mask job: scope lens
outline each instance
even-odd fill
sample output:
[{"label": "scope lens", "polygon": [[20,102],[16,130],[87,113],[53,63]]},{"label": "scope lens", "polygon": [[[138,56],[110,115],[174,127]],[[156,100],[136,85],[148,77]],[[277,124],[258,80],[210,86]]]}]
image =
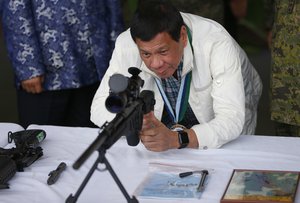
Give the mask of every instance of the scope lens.
[{"label": "scope lens", "polygon": [[122,97],[121,95],[111,95],[106,99],[105,104],[105,105],[108,111],[112,113],[118,113],[122,111],[124,109],[127,102],[127,101],[126,97]]}]

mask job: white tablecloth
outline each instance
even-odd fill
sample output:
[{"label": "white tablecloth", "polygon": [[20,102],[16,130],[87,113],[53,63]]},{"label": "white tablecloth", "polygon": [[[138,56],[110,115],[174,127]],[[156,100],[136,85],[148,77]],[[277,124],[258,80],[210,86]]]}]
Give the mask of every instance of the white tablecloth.
[{"label": "white tablecloth", "polygon": [[[219,203],[231,175],[233,169],[258,169],[300,171],[300,138],[263,136],[242,136],[220,149],[199,150],[191,149],[171,150],[159,153],[147,151],[141,143],[135,147],[127,146],[126,139],[121,138],[107,151],[106,156],[128,193],[132,195],[137,187],[144,179],[150,171],[149,163],[159,163],[176,167],[184,167],[188,169],[199,168],[204,168],[214,171],[209,175],[208,183],[205,190],[200,199],[196,199],[188,200],[144,199],[137,197],[140,202],[180,202]],[[10,189],[0,190],[0,203],[13,203],[17,202],[28,203],[54,203],[64,202],[71,193],[74,195],[97,157],[97,152],[93,153],[82,166],[79,170],[73,170],[72,165],[77,159],[90,145],[98,135],[98,129],[31,125],[29,129],[42,129],[46,131],[47,135],[46,139],[40,144],[43,149],[44,155],[32,165],[26,168],[24,172],[17,172],[15,176],[9,181]],[[126,200],[111,176],[107,171],[103,172],[95,171],[87,185],[82,192],[77,202],[86,202],[90,203],[97,202],[126,202]],[[47,180],[49,172],[56,169],[57,165],[63,161],[67,164],[67,168],[56,183],[52,185],[47,185]],[[295,202],[300,203],[300,195],[298,190]],[[10,145],[5,146],[10,148]]]}]

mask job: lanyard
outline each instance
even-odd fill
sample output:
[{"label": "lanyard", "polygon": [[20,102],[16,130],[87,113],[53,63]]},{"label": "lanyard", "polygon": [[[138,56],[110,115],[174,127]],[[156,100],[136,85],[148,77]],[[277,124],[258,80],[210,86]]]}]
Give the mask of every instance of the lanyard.
[{"label": "lanyard", "polygon": [[169,100],[168,99],[159,80],[160,79],[155,78],[155,81],[158,87],[164,101],[164,102],[166,105],[168,113],[172,118],[174,122],[175,123],[179,123],[183,119],[188,106],[188,102],[190,89],[190,84],[192,75],[190,71],[188,74],[183,77],[181,82],[180,87],[178,94],[177,100],[176,101],[176,105],[175,112],[174,112]]}]

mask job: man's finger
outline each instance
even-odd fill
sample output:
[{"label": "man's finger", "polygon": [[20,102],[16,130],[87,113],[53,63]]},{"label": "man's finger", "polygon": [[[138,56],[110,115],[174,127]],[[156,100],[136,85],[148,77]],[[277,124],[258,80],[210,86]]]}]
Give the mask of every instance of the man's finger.
[{"label": "man's finger", "polygon": [[161,121],[156,118],[153,111],[152,111],[150,115],[149,113],[149,119],[153,125],[157,127],[161,125]]}]

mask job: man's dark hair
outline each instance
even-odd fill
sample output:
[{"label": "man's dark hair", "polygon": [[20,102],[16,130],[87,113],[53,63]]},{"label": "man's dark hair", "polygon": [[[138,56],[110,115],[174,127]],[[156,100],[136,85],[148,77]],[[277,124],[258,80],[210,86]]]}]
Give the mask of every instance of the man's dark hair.
[{"label": "man's dark hair", "polygon": [[138,38],[143,41],[149,41],[153,39],[156,35],[163,32],[167,32],[172,38],[174,40],[178,42],[180,37],[180,32],[182,25],[184,25],[183,19],[179,12],[169,1],[163,0],[141,0],[131,23],[130,30],[131,36],[134,41]]}]

